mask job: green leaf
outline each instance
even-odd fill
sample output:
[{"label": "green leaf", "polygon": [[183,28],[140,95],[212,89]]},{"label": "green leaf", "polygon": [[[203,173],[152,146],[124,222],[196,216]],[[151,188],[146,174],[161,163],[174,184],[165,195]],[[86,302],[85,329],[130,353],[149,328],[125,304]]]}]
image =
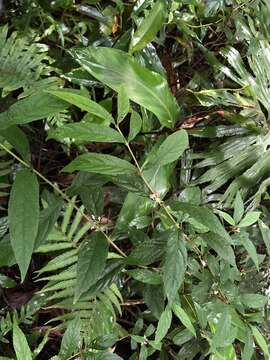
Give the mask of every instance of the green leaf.
[{"label": "green leaf", "polygon": [[270,357],[270,355],[269,351],[268,346],[263,336],[260,331],[259,331],[257,327],[253,326],[251,326],[251,329],[254,337],[257,343],[261,349],[267,357]]},{"label": "green leaf", "polygon": [[194,327],[188,315],[184,310],[178,303],[174,303],[173,305],[172,303],[172,309],[174,313],[186,328],[196,337],[196,332]]},{"label": "green leaf", "polygon": [[170,327],[172,319],[172,314],[171,309],[167,306],[163,312],[162,313],[158,322],[158,324],[155,336],[155,342],[160,342],[166,335]]},{"label": "green leaf", "polygon": [[165,258],[163,268],[163,280],[165,292],[170,304],[174,301],[178,291],[184,279],[187,263],[187,254],[183,237],[178,231],[173,230],[168,236],[168,242],[166,248]]},{"label": "green leaf", "polygon": [[83,122],[69,124],[59,127],[49,132],[48,140],[53,138],[57,140],[62,141],[66,138],[70,138],[76,143],[104,142],[113,143],[123,143],[125,138],[115,130],[105,125],[93,123],[82,121]]},{"label": "green leaf", "polygon": [[140,24],[135,32],[132,37],[130,45],[130,53],[143,49],[148,43],[152,41],[164,23],[166,12],[165,6],[163,1],[159,1],[155,3],[151,11]]},{"label": "green leaf", "polygon": [[6,235],[0,242],[0,266],[9,266],[9,267],[15,264],[16,264],[16,260],[14,254],[10,241],[9,235]]},{"label": "green leaf", "polygon": [[83,241],[79,249],[78,258],[77,269],[76,282],[75,301],[77,301],[82,294],[89,290],[90,287],[96,283],[104,269],[107,256],[108,252],[108,244],[106,239],[103,234],[98,232],[94,232],[91,236]]},{"label": "green leaf", "polygon": [[8,209],[8,215],[10,231],[11,243],[21,274],[21,281],[23,281],[25,277],[31,258],[38,229],[39,217],[39,185],[35,174],[28,169],[25,169],[17,173],[14,183],[11,190]]},{"label": "green leaf", "polygon": [[232,248],[228,242],[224,241],[224,237],[222,237],[218,235],[211,232],[206,234],[202,234],[201,236],[208,245],[210,248],[214,249],[219,256],[227,262],[233,266],[236,266],[235,260],[235,256],[234,252]]},{"label": "green leaf", "polygon": [[4,130],[0,131],[0,135],[2,135],[15,149],[21,156],[25,161],[30,162],[31,158],[30,147],[29,142],[26,135],[24,133],[19,127],[15,126],[10,126],[12,127],[9,127]]},{"label": "green leaf", "polygon": [[155,114],[163,125],[169,127],[173,126],[177,118],[179,111],[178,105],[171,93],[166,80],[162,76],[147,69],[131,56],[123,51],[117,49],[101,47],[90,47],[82,49],[72,49],[71,53],[78,62],[97,79],[118,92],[122,85],[125,87],[126,93],[129,99],[141,105]]},{"label": "green leaf", "polygon": [[247,227],[257,222],[259,218],[261,213],[259,212],[253,211],[255,212],[248,212],[241,221],[238,225],[238,227]]},{"label": "green leaf", "polygon": [[106,175],[110,175],[115,176],[128,174],[129,175],[134,175],[138,173],[137,168],[128,162],[114,156],[110,155],[95,153],[84,154],[79,156],[63,169],[63,171],[68,172],[72,172],[78,170],[100,174]]},{"label": "green leaf", "polygon": [[192,333],[187,329],[183,329],[185,330],[180,331],[174,335],[173,339],[173,343],[179,346],[181,346],[185,343],[191,340],[193,337]]},{"label": "green leaf", "polygon": [[260,220],[258,222],[259,226],[262,236],[264,242],[267,249],[268,256],[270,256],[270,230],[267,225]]},{"label": "green leaf", "polygon": [[234,212],[233,217],[236,224],[238,224],[242,217],[244,213],[244,204],[240,193],[238,190],[234,203]]},{"label": "green leaf", "polygon": [[148,269],[135,269],[131,270],[128,270],[127,273],[129,275],[136,280],[147,284],[157,285],[161,284],[162,281],[161,276],[159,273]]},{"label": "green leaf", "polygon": [[249,293],[251,294],[242,294],[240,297],[240,301],[246,306],[255,309],[264,307],[267,303],[268,299],[266,296],[259,294],[253,294]]},{"label": "green leaf", "polygon": [[25,336],[21,329],[19,328],[17,323],[15,319],[14,318],[13,329],[13,345],[16,355],[17,360],[32,360],[31,350],[30,349]]},{"label": "green leaf", "polygon": [[171,163],[179,159],[183,152],[187,149],[188,145],[188,136],[186,131],[184,130],[180,130],[170,135],[163,141],[158,150],[153,160],[151,160],[151,163],[157,163],[161,166]]},{"label": "green leaf", "polygon": [[217,327],[212,339],[212,346],[215,348],[220,348],[224,347],[230,343],[231,343],[230,335],[231,331],[231,316],[230,314],[226,312],[227,313],[222,314],[217,325]]},{"label": "green leaf", "polygon": [[132,111],[130,121],[130,127],[129,131],[128,140],[129,142],[133,140],[139,133],[141,129],[142,124],[142,120],[140,115],[135,111]]},{"label": "green leaf", "polygon": [[207,325],[207,315],[205,309],[197,303],[193,301],[196,312],[200,327],[203,329],[205,329]]},{"label": "green leaf", "polygon": [[104,208],[104,192],[102,188],[100,187],[82,186],[79,191],[79,194],[83,204],[90,213],[98,217],[102,215]]},{"label": "green leaf", "polygon": [[171,232],[164,232],[164,237],[156,238],[149,239],[138,244],[135,248],[130,254],[126,260],[128,264],[135,265],[148,265],[157,261],[161,259],[166,250],[167,238]]},{"label": "green leaf", "polygon": [[233,218],[227,213],[219,210],[217,210],[217,213],[228,223],[233,226],[235,226],[235,222]]},{"label": "green leaf", "polygon": [[3,130],[11,126],[18,124],[25,124],[34,121],[38,120],[43,119],[56,114],[66,109],[69,105],[68,103],[57,98],[52,95],[45,93],[41,92],[28,97],[18,101],[11,105],[9,109],[4,112],[0,113],[0,130]]},{"label": "green leaf", "polygon": [[117,342],[118,338],[115,334],[106,334],[108,335],[99,336],[92,341],[90,345],[90,347],[98,350],[105,350],[111,347]]},{"label": "green leaf", "polygon": [[49,93],[63,100],[80,108],[81,110],[86,111],[109,122],[109,123],[113,122],[113,119],[110,113],[103,107],[97,103],[93,101],[83,94],[75,90],[50,90]]},{"label": "green leaf", "polygon": [[38,233],[36,237],[35,244],[35,249],[36,249],[41,245],[42,245],[46,242],[47,238],[55,224],[57,220],[61,210],[63,204],[63,200],[58,198],[52,194],[50,194],[51,196],[49,197],[50,201],[48,202],[48,206],[40,212],[40,216],[38,229]]},{"label": "green leaf", "polygon": [[170,204],[171,208],[176,211],[180,211],[187,214],[192,218],[194,218],[197,222],[206,227],[211,231],[216,234],[227,239],[231,243],[231,238],[224,228],[215,214],[208,208],[204,206],[197,206],[192,204],[175,201],[172,201]]},{"label": "green leaf", "polygon": [[1,274],[0,275],[0,287],[5,288],[13,288],[17,285],[16,281],[15,281],[11,278],[5,275]]},{"label": "green leaf", "polygon": [[122,360],[124,359],[116,354],[109,352],[101,352],[103,353],[96,354],[94,358],[92,359],[95,360]]},{"label": "green leaf", "polygon": [[128,114],[129,110],[129,99],[128,97],[124,86],[121,86],[118,91],[117,106],[117,123],[119,124],[125,117]]},{"label": "green leaf", "polygon": [[259,271],[259,260],[255,245],[253,243],[249,238],[249,237],[248,233],[244,232],[236,234],[236,237],[240,242],[243,247],[245,248],[256,267],[257,271]]},{"label": "green leaf", "polygon": [[252,356],[254,352],[253,345],[253,338],[251,332],[252,331],[248,331],[246,336],[245,339],[245,344],[244,349],[241,355],[241,359],[244,360],[251,360]]},{"label": "green leaf", "polygon": [[59,352],[60,357],[66,359],[70,358],[74,354],[78,352],[80,348],[81,344],[81,336],[80,332],[81,328],[81,322],[79,316],[76,316],[74,319],[69,322],[61,343],[60,354]]}]

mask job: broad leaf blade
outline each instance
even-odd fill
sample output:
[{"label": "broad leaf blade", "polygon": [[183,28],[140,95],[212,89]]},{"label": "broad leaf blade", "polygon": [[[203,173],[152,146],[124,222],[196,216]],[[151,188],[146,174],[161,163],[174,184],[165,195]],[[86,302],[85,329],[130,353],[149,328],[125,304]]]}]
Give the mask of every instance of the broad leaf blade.
[{"label": "broad leaf blade", "polygon": [[251,326],[252,332],[257,344],[258,344],[261,349],[268,358],[270,357],[269,349],[267,344],[263,336],[260,331],[259,331],[257,327],[253,326]]},{"label": "broad leaf blade", "polygon": [[263,221],[259,220],[258,224],[261,232],[264,243],[265,243],[268,255],[270,256],[270,231],[269,227],[264,224]]},{"label": "broad leaf blade", "polygon": [[231,240],[231,239],[229,235],[224,228],[215,214],[208,208],[204,206],[197,206],[192,204],[175,201],[172,201],[171,204],[172,209],[178,211],[182,211],[182,212],[187,214],[192,218],[193,218],[197,221],[202,225],[206,227],[212,232],[227,239],[230,244]]},{"label": "broad leaf blade", "polygon": [[183,238],[177,231],[172,231],[168,238],[168,242],[166,248],[165,259],[163,269],[163,280],[165,292],[170,304],[174,301],[177,293],[184,279],[187,263],[187,255],[185,246]]},{"label": "broad leaf blade", "polygon": [[128,97],[125,89],[122,85],[119,89],[118,93],[117,104],[117,123],[120,123],[125,117],[128,114],[129,110],[129,99]]},{"label": "broad leaf blade", "polygon": [[137,174],[137,169],[133,165],[126,161],[111,155],[102,154],[96,153],[90,153],[84,154],[79,156],[63,169],[63,171],[68,172],[72,172],[78,170],[100,174],[106,175],[117,176],[121,174],[125,175],[126,174],[134,175]]},{"label": "broad leaf blade", "polygon": [[73,320],[69,322],[61,343],[60,354],[61,358],[67,359],[71,357],[72,357],[72,355],[78,352],[80,348],[81,342],[81,336],[80,332],[81,328],[81,324],[79,316],[76,316]]},{"label": "broad leaf blade", "polygon": [[174,313],[179,319],[186,328],[196,337],[196,332],[194,327],[189,317],[186,312],[182,309],[180,305],[176,303],[175,302],[172,306],[172,309]]},{"label": "broad leaf blade", "polygon": [[113,143],[123,143],[124,141],[123,137],[115,130],[105,125],[86,122],[82,121],[83,122],[69,124],[59,127],[49,132],[49,139],[53,138],[57,140],[62,141],[66,138],[70,138],[76,143],[104,142]]},{"label": "broad leaf blade", "polygon": [[244,206],[242,198],[240,193],[238,190],[234,203],[234,210],[233,217],[236,224],[238,224],[242,217],[244,213]]},{"label": "broad leaf blade", "polygon": [[32,173],[28,168],[19,172],[16,177],[12,187],[9,201],[8,214],[11,242],[15,257],[20,269],[22,282],[25,277],[31,258],[38,229],[39,219],[39,185],[35,174]]},{"label": "broad leaf blade", "polygon": [[163,125],[169,127],[173,126],[179,113],[179,109],[175,99],[172,95],[166,81],[162,76],[147,69],[138,62],[131,56],[123,51],[111,48],[100,47],[96,48],[89,47],[84,49],[74,49],[70,52],[78,62],[97,79],[118,92],[121,87],[124,86],[129,99],[141,105],[155,114]]},{"label": "broad leaf blade", "polygon": [[58,99],[52,95],[47,93],[38,93],[18,101],[11,105],[9,109],[4,112],[0,113],[0,130],[3,130],[13,125],[30,123],[30,122],[42,119],[56,114],[61,111],[65,110],[69,105],[68,103],[60,99]]},{"label": "broad leaf blade", "polygon": [[137,112],[133,111],[132,112],[130,120],[130,128],[129,132],[128,139],[129,142],[133,140],[139,133],[141,129],[142,124],[142,120],[140,115]]},{"label": "broad leaf blade", "polygon": [[151,11],[147,16],[141,23],[138,28],[133,35],[131,40],[130,49],[131,53],[142,49],[150,42],[153,40],[157,33],[161,28],[163,24],[165,18],[166,10],[163,1],[158,1],[153,7]]},{"label": "broad leaf blade", "polygon": [[17,360],[32,360],[31,350],[30,349],[25,336],[21,329],[19,327],[16,321],[14,321],[13,326],[13,344],[16,355]]},{"label": "broad leaf blade", "polygon": [[90,287],[96,283],[105,267],[105,262],[107,257],[108,251],[108,245],[107,241],[102,233],[94,232],[90,237],[84,240],[79,249],[77,268],[76,283],[75,300],[78,300],[80,296],[84,293],[89,290]]},{"label": "broad leaf blade", "polygon": [[93,101],[83,94],[75,90],[51,90],[50,93],[51,94],[65,101],[78,107],[82,110],[95,115],[109,122],[109,123],[114,121],[111,115],[107,110],[97,103]]},{"label": "broad leaf blade", "polygon": [[155,157],[151,162],[157,163],[161,166],[171,163],[179,159],[183,152],[187,149],[188,145],[188,136],[186,131],[184,130],[179,130],[167,137],[160,146]]},{"label": "broad leaf blade", "polygon": [[172,319],[172,313],[168,305],[162,313],[159,320],[155,336],[155,340],[156,342],[160,342],[166,335],[170,327]]}]

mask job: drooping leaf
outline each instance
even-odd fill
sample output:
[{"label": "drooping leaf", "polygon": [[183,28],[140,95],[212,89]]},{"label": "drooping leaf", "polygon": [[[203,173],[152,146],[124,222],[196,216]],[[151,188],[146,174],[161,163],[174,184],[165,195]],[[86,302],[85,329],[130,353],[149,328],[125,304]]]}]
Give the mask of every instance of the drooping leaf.
[{"label": "drooping leaf", "polygon": [[35,249],[36,249],[41,245],[43,245],[46,241],[48,236],[56,222],[63,204],[62,200],[56,197],[52,194],[51,194],[49,203],[48,201],[48,206],[40,212],[38,231],[35,242]]},{"label": "drooping leaf", "polygon": [[25,161],[30,162],[31,158],[29,141],[28,141],[27,137],[24,133],[19,127],[15,126],[12,126],[0,131],[0,135],[2,135],[15,149],[21,156]]},{"label": "drooping leaf", "polygon": [[219,256],[233,266],[235,266],[236,265],[234,252],[231,246],[228,242],[224,241],[224,237],[220,236],[220,235],[210,232],[206,234],[202,234],[201,236],[208,245],[210,248],[214,249]]},{"label": "drooping leaf", "polygon": [[121,87],[124,85],[128,98],[143,106],[155,114],[163,126],[172,127],[177,117],[179,109],[177,104],[171,93],[166,81],[162,76],[147,69],[141,65],[130,55],[120,50],[110,48],[98,47],[97,48],[90,47],[83,49],[74,49],[70,52],[76,60],[92,75],[105,84],[118,92]]},{"label": "drooping leaf", "polygon": [[256,248],[252,241],[250,239],[248,233],[244,232],[236,234],[236,237],[239,241],[241,245],[245,248],[255,265],[257,270],[258,272],[259,270],[259,258],[257,253]]},{"label": "drooping leaf", "polygon": [[113,121],[113,119],[110,113],[102,106],[90,99],[84,94],[77,92],[79,91],[73,90],[51,90],[49,93],[65,101],[78,107],[82,110],[97,116],[103,119],[108,121],[108,123],[114,122]]},{"label": "drooping leaf", "polygon": [[166,335],[170,327],[172,319],[172,312],[168,305],[162,313],[159,320],[155,336],[155,340],[156,342],[160,342]]},{"label": "drooping leaf", "polygon": [[83,241],[79,249],[77,269],[76,282],[75,300],[78,300],[80,296],[84,293],[89,290],[90,287],[96,283],[100,276],[105,266],[105,262],[107,257],[108,251],[108,244],[103,234],[98,232],[94,232],[91,236]]},{"label": "drooping leaf", "polygon": [[91,348],[93,348],[99,350],[105,350],[111,347],[116,343],[118,339],[116,335],[114,334],[109,334],[102,336],[97,336],[99,337],[95,338],[91,344]]},{"label": "drooping leaf", "polygon": [[59,352],[61,359],[62,357],[66,359],[67,359],[71,357],[71,356],[79,351],[81,344],[81,336],[80,332],[81,328],[81,322],[79,316],[76,316],[73,320],[69,322],[68,326],[64,334],[61,344],[60,353]]},{"label": "drooping leaf", "polygon": [[120,123],[125,117],[128,114],[129,110],[129,99],[128,97],[124,86],[121,86],[119,89],[118,93],[117,102],[117,123]]},{"label": "drooping leaf", "polygon": [[202,225],[206,227],[212,232],[226,239],[231,243],[231,239],[229,235],[224,228],[215,214],[208,208],[204,206],[197,206],[192,204],[175,201],[172,201],[170,204],[173,210],[178,211],[182,211],[183,213],[187,213],[190,217],[195,219],[197,221]]},{"label": "drooping leaf", "polygon": [[63,171],[72,172],[78,170],[100,174],[107,175],[117,176],[122,173],[123,175],[128,174],[133,175],[137,174],[137,170],[135,166],[126,161],[111,155],[102,154],[96,153],[90,153],[84,154],[79,156],[63,169]]},{"label": "drooping leaf", "polygon": [[146,18],[142,21],[132,37],[130,45],[130,51],[131,53],[142,49],[150,42],[153,40],[157,33],[161,28],[163,24],[165,18],[166,12],[165,5],[163,1],[159,1],[154,4],[152,9],[149,14],[147,14]]},{"label": "drooping leaf", "polygon": [[174,303],[172,306],[172,309],[174,313],[179,319],[186,328],[196,337],[196,332],[194,327],[188,315],[185,311],[178,303]]},{"label": "drooping leaf", "polygon": [[222,314],[217,325],[217,327],[212,339],[212,346],[215,348],[225,347],[227,345],[232,342],[232,340],[230,336],[231,332],[231,316],[229,313],[225,313],[223,314]]},{"label": "drooping leaf", "polygon": [[156,261],[160,260],[162,256],[165,252],[166,248],[168,232],[165,232],[164,237],[162,236],[157,238],[149,239],[148,240],[138,244],[135,248],[130,254],[126,260],[128,264],[135,265],[139,265],[137,264],[144,265],[148,265]]},{"label": "drooping leaf", "polygon": [[127,273],[133,278],[140,282],[148,284],[157,285],[161,284],[162,280],[160,274],[160,273],[146,269],[141,269],[137,268],[139,269],[128,270]]},{"label": "drooping leaf", "polygon": [[246,306],[255,309],[264,307],[266,305],[268,300],[267,296],[266,296],[259,294],[254,294],[248,293],[246,294],[242,294],[240,297],[240,301]]},{"label": "drooping leaf", "polygon": [[268,255],[270,256],[270,230],[263,221],[259,220],[258,225],[259,223],[259,226],[262,236],[264,242],[267,250]]},{"label": "drooping leaf", "polygon": [[66,109],[69,105],[68,103],[62,100],[57,98],[50,94],[41,92],[27,97],[14,103],[9,109],[1,113],[0,114],[0,130],[3,130],[11,126],[18,124],[24,124],[29,123],[33,121],[39,120],[56,114]]},{"label": "drooping leaf", "polygon": [[269,349],[267,344],[263,336],[260,331],[259,331],[257,327],[253,326],[251,326],[251,329],[256,342],[267,357],[270,357]]},{"label": "drooping leaf", "polygon": [[165,258],[163,268],[163,280],[165,292],[170,304],[174,301],[178,291],[184,279],[186,269],[187,259],[187,255],[184,240],[182,235],[177,231],[173,230],[168,236],[168,242],[166,248]]},{"label": "drooping leaf", "polygon": [[140,115],[137,112],[133,111],[132,110],[130,121],[130,128],[129,132],[128,139],[129,142],[133,140],[139,133],[141,129],[142,124],[142,120]]},{"label": "drooping leaf", "polygon": [[39,217],[39,185],[35,174],[28,169],[18,172],[12,187],[9,201],[8,214],[11,242],[15,257],[20,269],[22,282],[25,277],[31,258],[38,229]]},{"label": "drooping leaf", "polygon": [[32,360],[31,350],[30,349],[26,338],[24,334],[20,328],[19,327],[15,319],[14,318],[13,329],[13,344],[16,355],[17,360]]},{"label": "drooping leaf", "polygon": [[244,360],[251,360],[252,356],[254,352],[253,343],[253,339],[251,331],[249,330],[245,338],[245,345],[243,351],[241,355],[241,359]]},{"label": "drooping leaf", "polygon": [[117,143],[123,143],[124,141],[123,136],[121,135],[115,130],[105,125],[86,122],[82,121],[83,122],[68,124],[57,128],[49,132],[48,138],[50,139],[52,138],[60,141],[66,138],[70,138],[76,143],[104,142],[112,143],[116,142]]}]

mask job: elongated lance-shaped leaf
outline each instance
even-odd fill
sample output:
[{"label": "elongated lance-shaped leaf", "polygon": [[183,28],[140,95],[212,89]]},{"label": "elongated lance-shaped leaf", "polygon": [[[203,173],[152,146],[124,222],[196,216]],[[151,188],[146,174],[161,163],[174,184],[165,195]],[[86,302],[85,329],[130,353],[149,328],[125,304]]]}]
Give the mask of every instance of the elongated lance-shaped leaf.
[{"label": "elongated lance-shaped leaf", "polygon": [[173,126],[179,113],[179,109],[175,99],[171,93],[166,80],[160,75],[145,68],[136,60],[130,55],[120,50],[116,49],[101,47],[95,48],[90,47],[82,49],[74,49],[70,52],[76,60],[97,79],[118,92],[124,86],[128,98],[143,106],[155,114],[163,125],[169,127]]},{"label": "elongated lance-shaped leaf", "polygon": [[19,266],[21,274],[21,280],[23,281],[25,277],[31,258],[38,229],[39,219],[39,185],[35,174],[34,174],[28,169],[24,169],[18,173],[13,184],[9,201],[8,214],[11,243],[15,256],[17,262]]}]

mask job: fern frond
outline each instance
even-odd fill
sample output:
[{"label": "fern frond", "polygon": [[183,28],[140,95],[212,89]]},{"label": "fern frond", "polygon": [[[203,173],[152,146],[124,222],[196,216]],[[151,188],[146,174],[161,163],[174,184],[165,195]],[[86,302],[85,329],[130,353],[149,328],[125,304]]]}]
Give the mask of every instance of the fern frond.
[{"label": "fern frond", "polygon": [[48,75],[52,69],[49,64],[51,61],[47,54],[48,48],[43,44],[34,43],[30,44],[28,39],[18,36],[17,32],[13,32],[8,38],[8,26],[0,27],[0,88],[4,88],[2,95],[5,96],[12,91],[21,88],[29,88],[32,84],[40,79],[44,75]]},{"label": "fern frond", "polygon": [[[95,291],[91,291],[83,295],[80,300],[74,302],[75,291],[76,287],[76,275],[78,256],[78,243],[83,240],[87,233],[91,229],[91,225],[83,222],[83,216],[84,208],[82,205],[79,212],[74,209],[75,201],[73,197],[72,202],[67,205],[60,222],[56,224],[48,239],[48,242],[37,249],[38,252],[54,254],[52,258],[43,268],[39,270],[37,281],[48,281],[39,294],[47,294],[48,298],[48,303],[47,308],[52,308],[65,310],[65,313],[50,320],[49,323],[60,322],[59,328],[66,327],[68,322],[78,314],[82,323],[82,334],[84,341],[88,344],[98,336],[106,335],[113,332],[118,326],[116,322],[117,314],[121,314],[121,303],[123,302],[121,294],[111,278],[110,282],[106,277],[108,275],[105,269],[103,276],[102,287],[97,285]],[[114,267],[109,267],[110,273],[114,274]]]}]

